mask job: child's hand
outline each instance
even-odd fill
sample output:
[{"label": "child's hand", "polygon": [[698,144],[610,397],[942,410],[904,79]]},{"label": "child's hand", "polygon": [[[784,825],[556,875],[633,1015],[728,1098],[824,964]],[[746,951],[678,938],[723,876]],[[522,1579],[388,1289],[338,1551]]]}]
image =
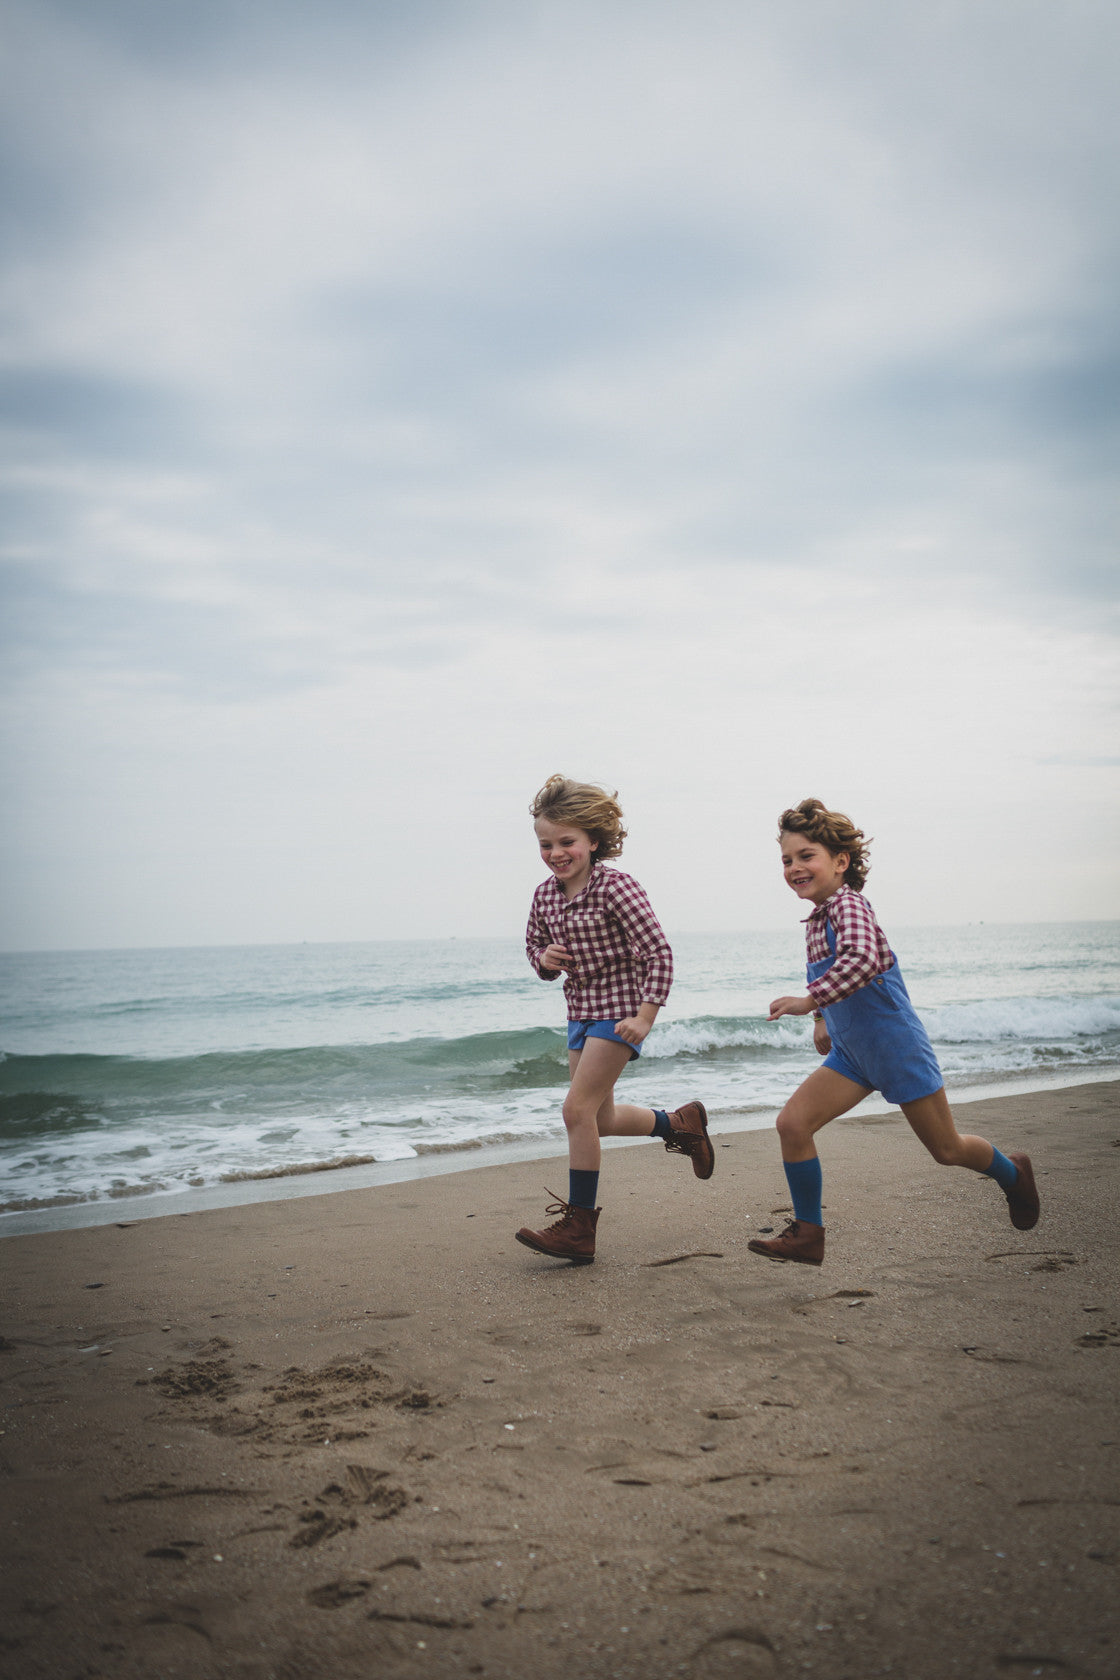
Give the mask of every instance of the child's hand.
[{"label": "child's hand", "polygon": [[830,1035],[824,1020],[814,1022],[813,1040],[815,1049],[819,1055],[824,1056],[828,1055],[832,1047]]},{"label": "child's hand", "polygon": [[638,1046],[643,1042],[650,1030],[650,1024],[635,1016],[615,1022],[614,1027],[616,1034],[628,1044]]},{"label": "child's hand", "polygon": [[816,1007],[814,999],[810,995],[801,997],[784,997],[774,1000],[770,1006],[769,1020],[773,1021],[787,1014],[799,1016],[811,1014]]},{"label": "child's hand", "polygon": [[542,966],[554,971],[561,971],[575,967],[575,959],[567,950],[555,944],[550,944],[543,953],[541,958]]}]

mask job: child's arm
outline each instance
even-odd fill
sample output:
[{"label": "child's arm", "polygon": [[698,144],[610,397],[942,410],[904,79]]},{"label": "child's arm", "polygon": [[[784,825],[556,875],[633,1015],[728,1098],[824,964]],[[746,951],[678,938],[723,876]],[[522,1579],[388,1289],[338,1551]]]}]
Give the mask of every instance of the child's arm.
[{"label": "child's arm", "polygon": [[660,1006],[649,1002],[643,1002],[634,1016],[625,1018],[615,1022],[615,1033],[627,1043],[636,1046],[640,1045],[648,1035],[658,1015]]},{"label": "child's arm", "polygon": [[773,1021],[784,1015],[804,1016],[813,1013],[817,1006],[812,996],[787,996],[772,1001],[768,1020]]},{"label": "child's arm", "polygon": [[539,910],[536,896],[534,896],[526,931],[526,955],[534,970],[542,980],[555,981],[563,969],[572,965],[573,959],[567,951],[553,942],[546,922]]},{"label": "child's arm", "polygon": [[836,956],[827,972],[808,984],[811,1008],[818,1011],[842,1000],[868,984],[878,975],[891,967],[893,960],[889,946],[869,904],[858,892],[843,890],[829,900],[827,913],[835,936]]},{"label": "child's arm", "polygon": [[813,996],[805,997],[785,997],[774,1000],[770,1006],[769,1020],[773,1021],[786,1014],[797,1015],[814,1014],[814,1027],[813,1032],[814,1046],[820,1055],[827,1055],[831,1048],[831,1040],[823,1017],[817,1009]]},{"label": "child's arm", "polygon": [[[642,1001],[635,1015],[616,1025],[616,1031],[629,1042],[638,1044],[647,1036],[660,1009],[667,1000],[673,977],[673,961],[671,947],[643,889],[632,877],[615,874],[612,880],[611,907],[621,927],[631,952],[644,966]],[[625,1025],[640,1036],[630,1037],[620,1029]]]},{"label": "child's arm", "polygon": [[[771,1005],[769,1020],[775,1020],[786,1014],[801,1016],[818,1013],[824,1008],[845,998],[869,983],[893,964],[890,949],[867,901],[855,891],[842,891],[828,901],[828,915],[835,935],[836,951],[835,959],[825,974],[808,983],[808,995],[778,998]],[[813,1031],[816,1044],[822,1021]]]},{"label": "child's arm", "polygon": [[828,1055],[833,1045],[828,1028],[824,1023],[824,1018],[812,998],[774,998],[767,1020],[776,1021],[781,1015],[813,1015],[813,1047],[819,1055]]}]

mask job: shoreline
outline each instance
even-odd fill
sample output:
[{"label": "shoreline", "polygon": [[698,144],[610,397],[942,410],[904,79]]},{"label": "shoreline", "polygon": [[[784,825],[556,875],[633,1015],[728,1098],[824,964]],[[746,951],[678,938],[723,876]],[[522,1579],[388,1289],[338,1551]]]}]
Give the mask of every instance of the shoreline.
[{"label": "shoreline", "polygon": [[747,1251],[750,1235],[780,1223],[788,1201],[773,1137],[761,1131],[719,1133],[715,1176],[701,1184],[685,1159],[630,1146],[611,1158],[594,1266],[561,1266],[519,1247],[512,1232],[544,1213],[535,1161],[333,1194],[16,1237],[4,1246],[6,1298],[0,1337],[7,1556],[0,1577],[7,1670],[25,1680],[89,1672],[113,1680],[446,1680],[468,1673],[494,1680],[864,1680],[1004,1680],[1009,1671],[1112,1680],[1120,1653],[1120,1439],[1116,1416],[1120,1315],[1120,1080],[960,1105],[962,1126],[1032,1155],[1044,1213],[1035,1231],[1016,1232],[990,1179],[934,1165],[897,1112],[856,1111],[824,1140],[827,1249],[823,1268],[773,1265]]},{"label": "shoreline", "polygon": [[[565,1153],[563,1135],[518,1143],[469,1145],[436,1153],[350,1166],[278,1168],[270,1177],[220,1182],[190,1190],[131,1193],[112,1198],[53,1204],[0,1214],[0,1238],[97,1227],[128,1221],[164,1218],[186,1213],[335,1194],[528,1161],[550,1161]],[[951,1105],[1065,1090],[1117,1081],[1118,1071],[1112,1068],[1071,1082],[1068,1072],[962,1087],[949,1093]],[[712,1135],[768,1130],[776,1119],[778,1109],[752,1112],[712,1109]],[[834,1125],[862,1115],[880,1115],[899,1111],[875,1093]],[[604,1139],[604,1149],[628,1148],[649,1141],[645,1139]]]}]

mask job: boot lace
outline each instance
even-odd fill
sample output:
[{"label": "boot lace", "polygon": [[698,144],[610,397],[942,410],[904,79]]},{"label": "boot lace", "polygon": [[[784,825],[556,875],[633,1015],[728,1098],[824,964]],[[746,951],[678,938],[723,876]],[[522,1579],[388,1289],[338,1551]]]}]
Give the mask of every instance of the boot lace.
[{"label": "boot lace", "polygon": [[557,1231],[563,1229],[572,1222],[574,1211],[572,1204],[545,1187],[547,1195],[554,1199],[546,1206],[545,1217],[559,1215],[552,1225],[545,1227],[549,1231]]}]

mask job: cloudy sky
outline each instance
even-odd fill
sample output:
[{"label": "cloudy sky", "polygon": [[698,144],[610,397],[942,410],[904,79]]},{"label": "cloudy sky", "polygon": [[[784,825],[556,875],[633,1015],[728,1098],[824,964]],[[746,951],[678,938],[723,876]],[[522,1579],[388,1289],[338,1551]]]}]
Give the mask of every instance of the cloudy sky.
[{"label": "cloudy sky", "polygon": [[1,281],[5,572],[3,945],[27,949],[518,933],[540,868],[525,807],[554,769],[619,787],[633,834],[625,856],[672,931],[782,926],[800,914],[776,873],[775,815],[809,793],[851,812],[876,841],[869,893],[888,925],[1120,916],[1116,569],[1118,8],[1106,0],[330,0],[6,0]]}]

